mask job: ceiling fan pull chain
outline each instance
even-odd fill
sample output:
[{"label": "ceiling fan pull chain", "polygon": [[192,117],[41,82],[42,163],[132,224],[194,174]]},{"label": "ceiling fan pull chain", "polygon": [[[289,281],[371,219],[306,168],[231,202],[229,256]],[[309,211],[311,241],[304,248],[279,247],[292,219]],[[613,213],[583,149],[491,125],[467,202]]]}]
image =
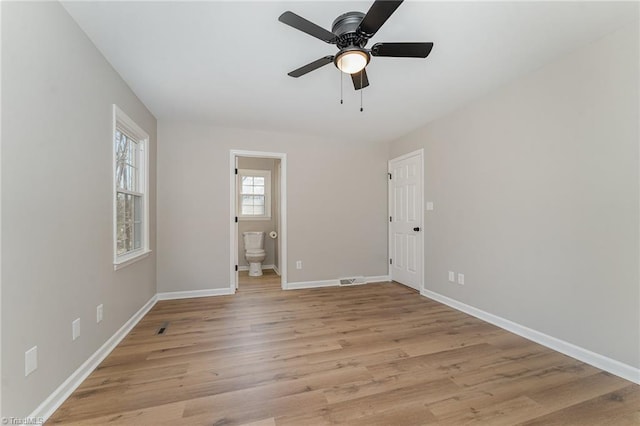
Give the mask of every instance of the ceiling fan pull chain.
[{"label": "ceiling fan pull chain", "polygon": [[363,90],[364,90],[362,86],[363,82],[363,77],[364,71],[363,69],[360,73],[360,88],[361,86],[360,93],[360,102],[360,112],[363,112]]},{"label": "ceiling fan pull chain", "polygon": [[340,90],[341,88],[340,97],[340,104],[343,104],[343,74],[344,73],[340,72]]}]

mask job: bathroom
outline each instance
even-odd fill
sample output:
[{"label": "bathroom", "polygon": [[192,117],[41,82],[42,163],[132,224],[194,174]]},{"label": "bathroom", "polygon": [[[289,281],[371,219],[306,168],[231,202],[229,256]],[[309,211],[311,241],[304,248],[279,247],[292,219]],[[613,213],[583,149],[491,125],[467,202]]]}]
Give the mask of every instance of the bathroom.
[{"label": "bathroom", "polygon": [[[280,158],[237,157],[237,164],[238,171],[236,188],[238,204],[237,208],[238,218],[238,262],[240,274],[240,286],[245,283],[258,283],[280,275],[279,241],[280,215],[280,179],[281,173]],[[261,232],[264,234],[245,234],[251,232]],[[250,245],[248,253],[245,243]]]}]

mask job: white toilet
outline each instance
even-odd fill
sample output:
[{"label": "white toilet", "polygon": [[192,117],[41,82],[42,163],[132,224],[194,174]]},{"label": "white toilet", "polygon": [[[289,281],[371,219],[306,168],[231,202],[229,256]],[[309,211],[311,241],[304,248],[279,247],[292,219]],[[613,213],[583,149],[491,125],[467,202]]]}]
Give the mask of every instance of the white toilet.
[{"label": "white toilet", "polygon": [[262,263],[266,256],[264,249],[264,232],[244,232],[243,234],[245,253],[245,257],[249,265],[249,276],[262,276]]}]

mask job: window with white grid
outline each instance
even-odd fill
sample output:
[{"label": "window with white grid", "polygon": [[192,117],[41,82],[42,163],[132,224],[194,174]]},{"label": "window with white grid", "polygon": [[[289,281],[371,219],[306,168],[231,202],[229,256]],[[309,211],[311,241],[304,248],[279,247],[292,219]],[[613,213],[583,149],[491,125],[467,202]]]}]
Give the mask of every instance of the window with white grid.
[{"label": "window with white grid", "polygon": [[271,215],[271,203],[270,199],[271,179],[271,172],[268,170],[254,170],[240,169],[238,174],[239,178],[238,184],[239,188],[238,208],[239,212],[239,217],[245,219],[270,219]]},{"label": "window with white grid", "polygon": [[147,134],[119,109],[114,106],[114,239],[114,262],[117,270],[117,265],[128,262],[149,252],[148,241],[148,185],[147,150],[148,138]]}]

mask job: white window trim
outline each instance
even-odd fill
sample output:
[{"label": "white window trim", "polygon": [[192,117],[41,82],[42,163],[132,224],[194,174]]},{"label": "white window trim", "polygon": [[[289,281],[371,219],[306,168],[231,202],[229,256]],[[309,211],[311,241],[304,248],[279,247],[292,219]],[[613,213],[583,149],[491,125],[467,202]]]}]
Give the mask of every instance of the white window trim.
[{"label": "white window trim", "polygon": [[[112,196],[113,208],[112,214],[113,224],[112,232],[113,244],[113,262],[114,270],[118,270],[130,265],[149,256],[151,252],[149,245],[149,135],[141,128],[126,114],[114,104],[113,107],[113,115],[111,139],[113,186]],[[116,157],[114,146],[114,136],[118,125],[127,131],[128,135],[133,137],[143,145],[144,176],[141,177],[144,181],[143,206],[143,244],[141,248],[123,255],[118,256],[117,251],[117,192],[123,192],[118,190],[115,171]]]},{"label": "white window trim", "polygon": [[[238,169],[238,192],[237,196],[238,214],[238,220],[243,221],[252,221],[259,220],[268,221],[272,219],[271,190],[271,170]],[[243,175],[252,176],[260,176],[265,177],[265,214],[260,216],[248,215],[242,215],[241,210],[241,191],[242,183],[241,179]]]}]

